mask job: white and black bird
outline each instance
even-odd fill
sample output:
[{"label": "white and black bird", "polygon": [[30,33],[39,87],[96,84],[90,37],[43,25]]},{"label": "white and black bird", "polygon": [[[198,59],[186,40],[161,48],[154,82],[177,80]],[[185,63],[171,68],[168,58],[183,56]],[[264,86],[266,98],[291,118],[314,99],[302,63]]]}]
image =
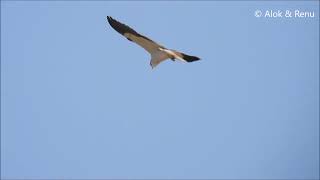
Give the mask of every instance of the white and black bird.
[{"label": "white and black bird", "polygon": [[133,41],[134,42],[143,48],[150,53],[151,57],[150,64],[152,68],[154,68],[159,64],[167,59],[170,59],[174,61],[176,59],[186,62],[191,62],[195,61],[200,60],[200,58],[195,56],[191,56],[177,51],[176,50],[168,49],[161,45],[160,45],[152,40],[138,33],[134,30],[128,26],[116,20],[109,16],[107,16],[107,19],[112,28],[116,30],[119,33],[126,37],[129,41]]}]

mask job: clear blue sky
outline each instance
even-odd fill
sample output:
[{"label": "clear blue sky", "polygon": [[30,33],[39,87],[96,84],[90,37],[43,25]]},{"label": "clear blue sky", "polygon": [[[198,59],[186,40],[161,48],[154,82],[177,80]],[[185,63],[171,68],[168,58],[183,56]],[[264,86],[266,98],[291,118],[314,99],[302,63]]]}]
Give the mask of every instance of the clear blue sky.
[{"label": "clear blue sky", "polygon": [[[1,1],[1,178],[198,178],[289,178],[319,178],[319,2],[294,2],[290,1],[276,2],[219,2],[145,2],[62,2],[19,2]],[[184,63],[168,61],[161,64],[153,71],[149,65],[150,57],[143,49],[122,37],[107,24],[105,18],[109,15],[129,25],[142,34],[169,48],[180,50],[188,54],[199,56],[203,60],[192,63]],[[316,18],[256,18],[253,13],[257,10],[289,10],[314,11]]]}]

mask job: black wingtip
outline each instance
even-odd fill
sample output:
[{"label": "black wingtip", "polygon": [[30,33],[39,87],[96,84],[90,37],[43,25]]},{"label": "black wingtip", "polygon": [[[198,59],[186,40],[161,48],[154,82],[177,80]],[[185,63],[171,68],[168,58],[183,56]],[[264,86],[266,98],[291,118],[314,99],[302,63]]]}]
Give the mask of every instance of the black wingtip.
[{"label": "black wingtip", "polygon": [[110,16],[107,16],[107,19],[110,25],[115,22],[117,21]]},{"label": "black wingtip", "polygon": [[111,16],[107,16],[108,23],[109,23],[111,27],[121,34],[123,35],[126,31],[125,25],[112,18]]},{"label": "black wingtip", "polygon": [[110,16],[107,16],[107,19],[110,24],[111,19],[112,20],[114,19]]},{"label": "black wingtip", "polygon": [[200,60],[200,58],[196,56],[192,56],[182,53],[183,57],[182,58],[188,62],[191,62]]}]

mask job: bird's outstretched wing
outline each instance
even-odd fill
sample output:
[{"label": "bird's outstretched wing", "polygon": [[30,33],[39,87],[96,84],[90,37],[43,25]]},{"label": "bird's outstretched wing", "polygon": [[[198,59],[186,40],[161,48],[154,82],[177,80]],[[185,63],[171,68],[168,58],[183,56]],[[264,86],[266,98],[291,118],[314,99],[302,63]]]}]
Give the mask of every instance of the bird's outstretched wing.
[{"label": "bird's outstretched wing", "polygon": [[187,62],[191,62],[200,60],[200,58],[196,56],[187,55],[187,54],[181,52],[175,51],[173,52],[177,55],[175,57],[178,59],[182,58],[183,60]]},{"label": "bird's outstretched wing", "polygon": [[155,52],[160,48],[165,48],[152,40],[138,33],[134,30],[128,26],[116,20],[109,16],[107,16],[107,19],[112,28],[116,30],[116,31],[124,36],[129,40],[134,42],[143,48],[151,54]]},{"label": "bird's outstretched wing", "polygon": [[180,52],[175,50],[165,49],[160,48],[161,51],[166,52],[169,56],[170,57],[174,59],[176,59],[186,62],[191,62],[200,60],[200,58],[196,56],[187,55],[187,54]]}]

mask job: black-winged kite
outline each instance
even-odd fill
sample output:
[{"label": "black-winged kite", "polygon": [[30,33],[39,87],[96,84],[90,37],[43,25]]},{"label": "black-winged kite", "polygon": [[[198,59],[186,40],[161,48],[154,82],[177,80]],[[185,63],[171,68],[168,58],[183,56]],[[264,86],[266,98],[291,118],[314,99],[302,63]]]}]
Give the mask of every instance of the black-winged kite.
[{"label": "black-winged kite", "polygon": [[112,28],[116,30],[119,33],[126,37],[129,41],[133,41],[134,42],[143,48],[150,53],[151,57],[150,64],[152,68],[154,68],[159,64],[169,58],[174,61],[176,59],[186,62],[191,62],[195,61],[200,60],[200,58],[195,56],[191,56],[177,51],[176,50],[168,49],[161,45],[160,45],[152,40],[138,33],[134,30],[128,26],[116,20],[109,16],[107,16],[107,19]]}]

